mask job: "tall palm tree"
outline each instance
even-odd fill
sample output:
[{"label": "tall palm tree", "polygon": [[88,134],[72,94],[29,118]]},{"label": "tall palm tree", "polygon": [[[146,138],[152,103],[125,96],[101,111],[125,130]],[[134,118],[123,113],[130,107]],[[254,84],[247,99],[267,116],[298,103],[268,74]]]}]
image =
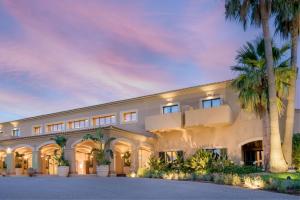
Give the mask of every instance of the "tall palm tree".
[{"label": "tall palm tree", "polygon": [[[269,157],[270,152],[269,135],[270,128],[269,127],[269,98],[266,63],[264,48],[264,41],[262,38],[258,38],[254,43],[248,42],[239,51],[236,59],[237,65],[232,67],[233,71],[238,73],[238,77],[232,81],[232,86],[239,94],[239,99],[242,108],[250,112],[254,112],[259,117],[263,120],[264,130],[263,146],[264,152],[264,165],[266,169],[268,169]],[[277,105],[279,114],[283,114],[283,101],[287,94],[289,84],[293,71],[289,69],[289,60],[283,60],[289,49],[289,45],[285,45],[280,48],[273,45],[272,49],[275,65],[274,69],[275,73],[276,88],[277,94]]]},{"label": "tall palm tree", "polygon": [[249,24],[262,27],[264,42],[264,47],[266,62],[266,66],[268,87],[269,109],[270,134],[270,171],[275,172],[282,172],[287,170],[288,168],[282,152],[279,125],[279,120],[277,104],[276,86],[275,81],[275,76],[273,68],[273,61],[272,42],[269,25],[269,21],[271,13],[272,0],[225,0],[225,14],[227,19],[234,20],[242,23],[245,29]]},{"label": "tall palm tree", "polygon": [[112,141],[116,139],[117,138],[111,137],[106,137],[102,132],[102,128],[97,128],[95,136],[94,134],[87,134],[84,136],[82,140],[85,141],[90,140],[95,142],[98,146],[97,148],[92,149],[92,153],[95,155],[97,162],[98,165],[106,164],[110,164],[110,158],[113,158],[113,152],[110,148],[110,145]]},{"label": "tall palm tree", "polygon": [[[300,0],[278,0],[273,3],[272,9],[275,16],[275,24],[276,32],[280,34],[284,39],[290,39],[291,47],[291,67],[296,73],[297,69],[297,59],[298,41],[300,30]],[[291,165],[292,163],[292,142],[294,123],[295,102],[296,86],[296,74],[291,81],[291,87],[289,88],[289,92],[287,100],[286,116],[285,121],[285,126],[284,139],[282,147],[283,149],[283,153],[288,164]]]}]

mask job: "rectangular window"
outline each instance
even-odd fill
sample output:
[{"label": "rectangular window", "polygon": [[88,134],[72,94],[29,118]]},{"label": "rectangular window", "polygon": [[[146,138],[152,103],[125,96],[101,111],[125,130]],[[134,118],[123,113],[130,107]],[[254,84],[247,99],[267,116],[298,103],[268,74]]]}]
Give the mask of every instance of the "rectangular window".
[{"label": "rectangular window", "polygon": [[174,105],[167,106],[163,106],[162,108],[163,114],[172,113],[180,112],[179,111],[179,105],[178,104],[174,104]]},{"label": "rectangular window", "polygon": [[86,128],[90,125],[89,124],[87,119],[82,119],[84,120],[77,120],[69,122],[69,128],[72,129]]},{"label": "rectangular window", "polygon": [[169,163],[173,162],[177,160],[179,160],[183,161],[184,157],[183,156],[183,151],[167,151],[165,152],[159,152],[159,158],[160,158],[162,162]]},{"label": "rectangular window", "polygon": [[65,126],[64,127],[64,123],[56,123],[58,124],[53,124],[47,125],[47,131],[50,132],[54,132],[63,131]]},{"label": "rectangular window", "polygon": [[227,149],[225,148],[212,148],[208,149],[205,149],[206,151],[211,152],[218,158],[220,158],[218,157],[227,158]]},{"label": "rectangular window", "polygon": [[40,135],[42,132],[41,126],[37,126],[33,128],[33,131],[34,135]]},{"label": "rectangular window", "polygon": [[204,109],[209,108],[217,107],[221,106],[221,98],[216,98],[214,99],[202,100],[202,106]]},{"label": "rectangular window", "polygon": [[135,111],[131,111],[133,112],[124,112],[122,116],[122,121],[125,122],[133,122],[137,121],[137,112]]},{"label": "rectangular window", "polygon": [[20,133],[20,129],[18,128],[14,128],[12,131],[12,136],[17,137],[21,135]]},{"label": "rectangular window", "polygon": [[101,116],[96,118],[94,118],[94,126],[102,126],[111,125],[116,123],[116,116],[114,115],[109,115],[105,116]]}]

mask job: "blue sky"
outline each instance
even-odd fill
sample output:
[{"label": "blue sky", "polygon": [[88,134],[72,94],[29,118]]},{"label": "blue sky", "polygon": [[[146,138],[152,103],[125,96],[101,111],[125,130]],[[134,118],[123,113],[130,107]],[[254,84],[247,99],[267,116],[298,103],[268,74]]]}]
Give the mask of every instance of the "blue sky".
[{"label": "blue sky", "polygon": [[[251,28],[244,32],[242,26],[233,22],[224,21],[224,0],[168,0],[162,1],[144,0],[128,1],[114,0],[110,1],[88,0],[53,0],[49,1],[31,0],[12,1],[8,0],[0,0],[0,121],[5,121],[102,103],[115,100],[124,99],[158,92],[201,84],[230,79],[235,76],[230,70],[230,66],[234,65],[236,52],[245,42],[255,40],[261,33],[260,29]],[[297,108],[300,107],[298,86]]]}]

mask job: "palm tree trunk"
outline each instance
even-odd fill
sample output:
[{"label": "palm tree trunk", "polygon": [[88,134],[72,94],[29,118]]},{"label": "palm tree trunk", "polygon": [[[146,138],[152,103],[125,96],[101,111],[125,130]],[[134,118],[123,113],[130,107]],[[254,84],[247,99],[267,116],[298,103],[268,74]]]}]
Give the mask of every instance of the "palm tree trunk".
[{"label": "palm tree trunk", "polygon": [[268,112],[266,112],[262,119],[263,123],[264,132],[263,137],[263,148],[264,158],[263,162],[265,170],[267,171],[269,170],[270,152],[270,127],[269,116]]},{"label": "palm tree trunk", "polygon": [[263,32],[265,48],[266,63],[268,79],[269,104],[270,124],[270,162],[269,164],[271,172],[282,172],[287,171],[287,165],[284,158],[282,151],[280,134],[279,127],[279,119],[277,105],[276,103],[277,99],[275,85],[275,78],[273,64],[272,44],[271,41],[269,25],[269,15],[270,9],[269,5],[271,2],[264,0],[260,0],[260,8],[262,23]]},{"label": "palm tree trunk", "polygon": [[[294,77],[291,80],[291,84],[289,88],[289,93],[287,98],[288,102],[287,101],[286,115],[285,128],[285,132],[283,146],[283,152],[286,160],[289,166],[293,165],[292,164],[292,141],[294,125],[295,102],[296,84],[296,76],[292,76]],[[297,67],[297,60],[298,40],[298,36],[299,16],[294,18],[293,22],[291,34],[291,66],[295,71],[296,73]]]}]

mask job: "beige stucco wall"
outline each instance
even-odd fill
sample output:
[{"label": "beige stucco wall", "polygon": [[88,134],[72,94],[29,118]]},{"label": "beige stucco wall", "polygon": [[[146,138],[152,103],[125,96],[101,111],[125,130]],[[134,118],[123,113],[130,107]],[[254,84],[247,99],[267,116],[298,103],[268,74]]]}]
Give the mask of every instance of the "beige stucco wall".
[{"label": "beige stucco wall", "polygon": [[[0,128],[4,133],[0,135],[0,147],[4,149],[9,146],[24,145],[31,145],[34,149],[45,142],[49,141],[51,135],[45,134],[45,126],[50,123],[62,122],[66,123],[71,120],[80,119],[89,119],[91,124],[93,116],[97,116],[107,114],[116,114],[116,123],[112,125],[125,131],[119,131],[109,132],[116,137],[125,139],[131,143],[135,152],[137,148],[143,144],[152,145],[153,149],[156,153],[160,151],[179,150],[184,150],[186,154],[190,154],[200,147],[218,147],[227,148],[229,156],[238,162],[241,158],[241,145],[255,140],[262,139],[263,132],[262,123],[257,117],[252,114],[241,111],[236,94],[229,86],[229,82],[208,85],[157,94],[139,98],[83,108],[63,112],[4,123],[0,123]],[[196,110],[201,109],[201,100],[205,99],[210,97],[221,97],[226,108],[225,113],[227,117],[221,119],[226,125],[220,123],[216,124],[212,123],[208,127],[199,123],[194,123],[193,126],[185,127],[187,119],[185,115],[191,109]],[[81,138],[84,133],[89,132],[84,130],[65,133],[69,139],[66,152],[68,160],[74,159],[74,154],[71,143],[72,144]],[[179,103],[181,109],[181,113],[176,113],[176,122],[172,121],[172,117],[162,116],[161,111],[161,107],[170,103]],[[207,111],[203,112],[195,112],[192,119],[197,119],[197,113],[202,121],[214,121],[223,117],[222,112],[218,113]],[[120,121],[121,112],[131,110],[138,110],[138,119],[136,122],[125,124]],[[44,129],[42,135],[32,137],[32,128],[37,125],[41,125]],[[300,133],[300,113],[297,109],[295,119],[295,131]],[[21,138],[11,138],[11,132],[14,127],[20,128],[21,132]],[[157,120],[153,120],[151,126],[146,128],[145,120],[153,116],[158,116]],[[152,130],[157,126],[162,130]],[[147,132],[147,129],[151,130],[154,134]],[[135,160],[135,165],[137,165],[137,160]],[[29,138],[22,138],[27,136]]]}]

